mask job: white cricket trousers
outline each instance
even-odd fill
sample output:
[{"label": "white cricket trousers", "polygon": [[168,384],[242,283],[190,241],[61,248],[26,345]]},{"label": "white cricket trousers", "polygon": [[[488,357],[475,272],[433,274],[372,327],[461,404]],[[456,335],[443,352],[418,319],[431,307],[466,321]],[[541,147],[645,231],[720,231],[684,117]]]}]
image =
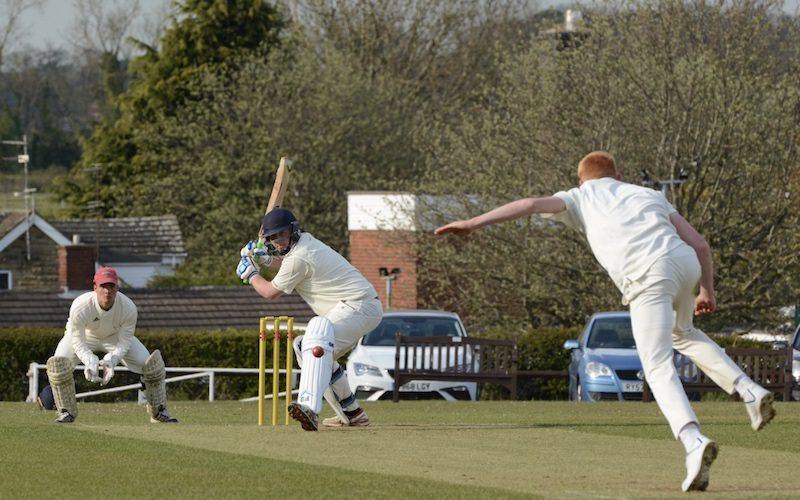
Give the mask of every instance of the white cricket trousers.
[{"label": "white cricket trousers", "polygon": [[[120,361],[131,371],[138,374],[142,373],[144,364],[150,354],[141,342],[135,337],[133,337],[127,352]],[[107,353],[113,351],[116,347],[118,343],[118,337],[116,334],[107,338],[101,339],[88,335],[85,338],[87,345],[94,353],[101,352]],[[74,366],[81,362],[75,353],[72,344],[72,334],[67,331],[60,341],[55,351],[54,356],[64,357],[70,359]]]},{"label": "white cricket trousers", "polygon": [[701,268],[695,252],[690,248],[691,252],[679,249],[657,260],[647,273],[637,284],[640,291],[630,303],[630,310],[634,337],[647,381],[661,411],[667,420],[675,437],[686,424],[697,421],[673,363],[673,348],[686,356],[724,390],[730,394],[734,392],[734,382],[743,372],[724,352],[720,347],[703,332],[693,326],[695,290],[701,276]]},{"label": "white cricket trousers", "polygon": [[334,332],[334,359],[337,359],[349,351],[358,341],[362,337],[378,326],[383,314],[383,310],[380,302],[377,298],[357,301],[341,301],[323,316],[333,324]]}]

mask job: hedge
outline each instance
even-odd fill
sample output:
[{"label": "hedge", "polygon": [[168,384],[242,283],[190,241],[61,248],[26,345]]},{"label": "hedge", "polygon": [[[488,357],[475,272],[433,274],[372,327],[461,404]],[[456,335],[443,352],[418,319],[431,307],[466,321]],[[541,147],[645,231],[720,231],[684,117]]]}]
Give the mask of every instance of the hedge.
[{"label": "hedge", "polygon": [[[138,331],[136,336],[149,350],[160,349],[167,366],[258,368],[258,334],[254,331],[223,330],[204,332],[182,332],[178,331],[160,332]],[[63,335],[63,329],[21,327],[17,328],[0,328],[0,400],[25,400],[28,392],[28,367],[31,362],[45,363],[52,354]],[[215,399],[237,399],[257,395],[257,377],[249,374],[235,375],[218,375],[215,381]],[[194,379],[169,385],[169,399],[202,399],[208,397],[207,379]],[[115,375],[113,385],[124,385],[138,382],[139,377],[133,373],[120,372]],[[92,400],[135,400],[137,395],[133,390]],[[96,385],[89,385],[77,371],[75,379],[78,392],[95,389]],[[268,367],[271,367],[272,353],[272,342],[267,343]],[[40,375],[40,388],[47,384],[46,372],[42,371]],[[281,365],[285,366],[285,339],[281,351]]]},{"label": "hedge", "polygon": [[[149,350],[160,349],[167,366],[256,368],[258,364],[258,339],[256,331],[224,330],[203,332],[193,331],[139,331],[136,335]],[[63,335],[63,329],[24,327],[0,328],[0,400],[24,401],[28,392],[28,367],[31,362],[44,363],[52,354]],[[562,347],[565,340],[577,338],[581,329],[543,328],[521,332],[498,328],[481,332],[478,336],[486,338],[519,339],[519,370],[567,370],[571,353]],[[217,375],[215,382],[215,399],[239,399],[257,395],[257,377],[249,374]],[[521,379],[518,391],[519,399],[567,399],[567,381],[563,379]],[[207,377],[169,384],[169,399],[205,399],[208,393]],[[713,337],[723,347],[769,347],[764,344],[735,337]],[[507,390],[487,384],[481,388],[481,399],[507,399]],[[133,390],[92,399],[102,401],[135,400],[137,395]],[[137,375],[119,371],[112,385],[135,384],[139,379]],[[89,385],[77,371],[75,379],[78,392],[96,389],[96,385]],[[271,368],[272,342],[267,343],[267,366]],[[40,388],[47,384],[46,374],[43,370],[40,374]],[[281,366],[285,366],[285,340],[281,347]]]}]

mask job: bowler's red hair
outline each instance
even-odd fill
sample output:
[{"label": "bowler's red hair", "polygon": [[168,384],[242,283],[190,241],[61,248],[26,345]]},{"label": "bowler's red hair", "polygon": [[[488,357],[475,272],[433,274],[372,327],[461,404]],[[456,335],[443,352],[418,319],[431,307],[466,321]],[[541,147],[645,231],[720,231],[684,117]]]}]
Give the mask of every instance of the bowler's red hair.
[{"label": "bowler's red hair", "polygon": [[617,177],[618,173],[615,161],[612,155],[603,151],[595,151],[586,155],[580,162],[578,166],[578,177],[583,181],[608,177]]}]

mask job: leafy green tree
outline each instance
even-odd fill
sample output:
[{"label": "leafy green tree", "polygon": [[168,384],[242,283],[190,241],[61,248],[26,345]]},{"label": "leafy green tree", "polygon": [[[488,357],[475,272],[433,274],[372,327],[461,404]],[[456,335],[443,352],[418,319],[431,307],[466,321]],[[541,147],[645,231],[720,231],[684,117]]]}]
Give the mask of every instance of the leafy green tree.
[{"label": "leafy green tree", "polygon": [[284,205],[294,211],[305,228],[343,252],[347,241],[345,192],[356,189],[390,189],[413,173],[414,152],[406,146],[415,106],[387,81],[379,85],[366,79],[338,54],[326,54],[324,65],[313,50],[301,50],[289,54],[277,52],[267,59],[252,57],[232,79],[210,74],[199,83],[198,94],[221,88],[214,99],[188,103],[173,118],[165,115],[142,129],[136,139],[157,155],[170,158],[168,174],[150,183],[147,200],[149,210],[178,214],[194,268],[215,269],[230,281],[238,249],[257,234],[281,155],[293,160],[290,182]]},{"label": "leafy green tree", "polygon": [[176,3],[170,26],[164,31],[157,48],[138,41],[138,48],[145,53],[130,62],[131,81],[127,89],[116,100],[118,115],[107,117],[84,143],[84,152],[79,164],[61,186],[61,195],[73,203],[79,216],[90,200],[98,200],[103,204],[105,216],[115,216],[148,213],[137,201],[148,192],[150,183],[167,174],[164,158],[154,156],[135,141],[138,131],[159,115],[172,116],[186,101],[212,97],[189,94],[189,83],[206,74],[230,75],[237,70],[234,62],[244,54],[257,51],[264,54],[280,43],[280,34],[287,23],[278,9],[262,0],[186,0]]},{"label": "leafy green tree", "polygon": [[[481,63],[492,50],[488,38],[500,17],[473,8],[475,2],[461,1],[463,12],[450,6],[457,3],[438,0],[422,3],[437,7],[427,13],[421,5],[405,15],[391,2],[381,2],[378,9],[351,26],[358,9],[333,14],[325,9],[304,12],[300,23],[284,37],[282,50],[225,59],[227,71],[195,72],[187,81],[177,107],[153,107],[154,114],[124,136],[113,130],[98,129],[96,140],[109,142],[97,151],[113,152],[136,144],[134,167],[141,158],[151,159],[150,165],[159,165],[158,175],[151,175],[137,167],[99,178],[101,184],[118,183],[114,203],[130,213],[176,213],[184,230],[191,260],[181,282],[231,281],[231,254],[256,233],[279,158],[288,155],[295,163],[286,204],[298,214],[306,228],[345,254],[348,245],[346,191],[400,189],[417,183],[422,161],[413,141],[434,101],[438,108],[457,105],[458,99],[446,76],[452,72],[462,89],[472,88],[496,66]],[[435,79],[414,72],[423,67],[437,70]],[[358,43],[382,47],[365,54],[357,49]],[[414,49],[407,55],[395,44]],[[111,156],[100,158],[99,163],[115,161]],[[466,47],[474,47],[474,59],[469,57]],[[509,27],[507,44],[512,44],[512,31]],[[441,27],[433,19],[447,21]],[[480,26],[479,20],[495,20]]]},{"label": "leafy green tree", "polygon": [[[792,111],[800,105],[800,88],[797,82],[799,34],[796,23],[782,15],[778,1],[691,2],[663,0],[655,2],[624,2],[590,13],[585,32],[566,47],[557,39],[542,39],[508,61],[501,86],[485,89],[478,104],[464,111],[458,121],[443,119],[429,136],[426,158],[435,158],[424,184],[434,193],[459,195],[461,209],[449,212],[435,205],[429,209],[431,223],[469,216],[517,197],[548,194],[575,186],[575,165],[586,152],[601,148],[614,153],[628,182],[639,182],[642,168],[657,180],[677,179],[682,168],[688,175],[688,183],[666,190],[670,200],[704,234],[714,248],[719,312],[703,322],[709,328],[738,323],[770,327],[786,321],[781,309],[796,302],[800,286],[798,282],[797,183],[798,116]],[[431,304],[457,308],[472,320],[578,324],[593,310],[619,308],[619,297],[579,236],[538,218],[495,226],[464,241],[423,238],[423,275]]]}]

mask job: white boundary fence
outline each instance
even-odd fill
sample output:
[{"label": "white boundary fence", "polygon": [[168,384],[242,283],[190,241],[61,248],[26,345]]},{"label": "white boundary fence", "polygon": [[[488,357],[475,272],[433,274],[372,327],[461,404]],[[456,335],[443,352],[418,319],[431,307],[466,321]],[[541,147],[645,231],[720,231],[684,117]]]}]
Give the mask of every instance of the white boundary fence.
[{"label": "white boundary fence", "polygon": [[[201,367],[166,367],[166,373],[182,373],[186,374],[166,378],[167,383],[196,378],[208,378],[208,401],[214,401],[214,383],[216,374],[258,374],[258,368],[223,368]],[[46,371],[46,364],[31,362],[27,374],[29,381],[29,391],[25,402],[36,402],[40,389],[39,377],[41,369]],[[108,387],[98,390],[90,391],[76,394],[76,398],[85,398],[97,395],[132,390],[139,390],[143,387],[139,383],[122,386]],[[297,386],[300,369],[294,369],[292,375],[292,387]],[[120,364],[114,371],[131,371],[126,367]],[[242,399],[243,402],[258,401],[258,396]],[[82,372],[86,368],[82,365],[77,365],[74,370]],[[265,372],[270,378],[273,374],[273,369],[266,369]],[[272,393],[265,395],[265,399],[272,399]],[[286,369],[280,369],[279,374],[286,374]],[[278,394],[285,397],[285,391]],[[140,403],[144,402],[140,396]],[[298,393],[294,389],[293,394]]]}]

